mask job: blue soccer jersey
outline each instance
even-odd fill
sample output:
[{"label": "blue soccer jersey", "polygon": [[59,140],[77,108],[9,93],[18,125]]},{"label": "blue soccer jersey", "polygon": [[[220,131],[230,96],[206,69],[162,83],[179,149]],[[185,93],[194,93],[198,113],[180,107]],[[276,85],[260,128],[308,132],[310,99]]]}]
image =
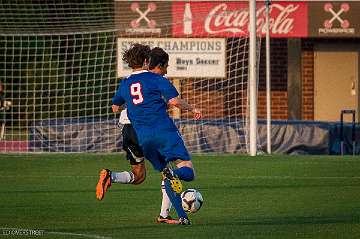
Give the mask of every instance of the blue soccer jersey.
[{"label": "blue soccer jersey", "polygon": [[145,158],[151,162],[155,169],[160,171],[165,167],[168,162],[178,159],[189,160],[190,158],[183,141],[174,123],[167,113],[167,101],[179,95],[175,87],[164,77],[154,73],[146,71],[133,72],[133,73],[121,82],[120,86],[112,100],[113,104],[118,105],[122,105],[126,103],[128,111],[128,116],[137,134],[139,143],[143,150]]},{"label": "blue soccer jersey", "polygon": [[128,112],[128,116],[134,126],[145,126],[152,127],[156,124],[158,124],[165,120],[166,121],[169,117],[167,113],[167,101],[179,95],[176,89],[167,79],[160,75],[146,71],[138,71],[133,73],[122,81],[121,84],[112,100],[113,104],[118,105],[127,104]]}]

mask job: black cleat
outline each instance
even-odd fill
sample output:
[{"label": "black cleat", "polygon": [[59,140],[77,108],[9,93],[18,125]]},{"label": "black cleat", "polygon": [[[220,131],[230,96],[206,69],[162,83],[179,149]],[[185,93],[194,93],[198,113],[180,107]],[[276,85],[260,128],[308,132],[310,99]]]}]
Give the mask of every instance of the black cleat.
[{"label": "black cleat", "polygon": [[178,220],[180,225],[191,225],[191,223],[189,219],[185,217],[180,217]]}]

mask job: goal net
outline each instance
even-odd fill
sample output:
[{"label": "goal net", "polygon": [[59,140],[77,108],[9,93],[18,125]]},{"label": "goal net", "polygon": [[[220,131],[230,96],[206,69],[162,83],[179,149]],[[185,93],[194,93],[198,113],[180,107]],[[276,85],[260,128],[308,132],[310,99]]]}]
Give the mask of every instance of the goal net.
[{"label": "goal net", "polygon": [[1,129],[0,152],[108,152],[121,151],[121,129],[116,126],[118,115],[111,112],[111,99],[123,77],[132,72],[121,60],[121,53],[134,42],[148,44],[152,47],[159,46],[169,53],[170,59],[167,77],[173,82],[182,97],[202,111],[203,119],[199,121],[193,121],[191,113],[170,108],[169,113],[174,119],[190,152],[195,153],[248,153],[248,53],[249,49],[248,28],[248,2],[204,2],[146,1],[80,0],[76,1],[60,0],[33,1],[25,0],[1,1],[0,16],[3,23],[0,27],[0,78],[2,82]]}]

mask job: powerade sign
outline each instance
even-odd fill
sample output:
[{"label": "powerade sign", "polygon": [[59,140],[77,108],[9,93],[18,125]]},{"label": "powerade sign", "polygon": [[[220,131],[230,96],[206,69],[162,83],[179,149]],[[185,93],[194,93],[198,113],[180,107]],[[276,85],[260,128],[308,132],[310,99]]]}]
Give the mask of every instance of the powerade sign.
[{"label": "powerade sign", "polygon": [[309,35],[312,37],[360,37],[360,2],[340,2],[328,1],[330,2],[325,2],[309,3],[309,10],[310,14],[309,23]]},{"label": "powerade sign", "polygon": [[172,21],[171,12],[171,1],[167,2],[154,1],[150,2],[140,1],[115,1],[115,23],[118,30],[119,35],[134,36],[166,36],[171,35],[171,25]]}]

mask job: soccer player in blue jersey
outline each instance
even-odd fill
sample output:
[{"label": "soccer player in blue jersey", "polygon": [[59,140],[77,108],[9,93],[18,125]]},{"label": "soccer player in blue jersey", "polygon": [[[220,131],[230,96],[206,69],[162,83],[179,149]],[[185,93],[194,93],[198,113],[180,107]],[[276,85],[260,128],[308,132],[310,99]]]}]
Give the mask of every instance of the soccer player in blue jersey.
[{"label": "soccer player in blue jersey", "polygon": [[[97,187],[97,198],[101,201],[111,183],[119,183],[140,184],[145,178],[146,173],[142,151],[139,147],[136,135],[126,115],[126,109],[121,112],[120,122],[125,126],[122,131],[123,137],[123,147],[126,152],[126,156],[130,162],[132,170],[130,172],[126,171],[122,172],[111,172],[110,170],[106,169],[101,170],[100,177]],[[150,55],[149,70],[157,74],[164,75],[166,72],[167,67],[162,67],[168,64],[168,54],[159,48],[156,48],[151,51]],[[145,52],[148,51],[148,47],[140,45],[132,48],[132,51],[128,51],[126,57],[129,58],[133,58],[131,66],[135,72],[143,69],[141,66],[142,62],[146,61]],[[157,222],[163,223],[176,224],[180,221],[172,219],[169,215],[169,211],[171,204],[164,188],[164,182],[163,180],[162,189],[163,196],[160,215],[157,219]]]},{"label": "soccer player in blue jersey", "polygon": [[[112,172],[108,169],[102,169],[100,172],[100,177],[96,187],[96,197],[98,200],[102,200],[105,194],[112,183],[131,184],[135,185],[140,184],[144,181],[146,176],[146,172],[143,153],[137,141],[137,136],[127,118],[126,111],[123,111],[120,118],[124,124],[124,127],[122,131],[123,139],[123,148],[126,153],[126,157],[129,161],[131,166],[131,171],[116,172]],[[127,58],[133,59],[130,66],[133,70],[135,72],[143,69],[144,63],[148,63],[149,55],[151,50],[149,46],[137,44],[133,51],[127,51]]]},{"label": "soccer player in blue jersey", "polygon": [[[98,200],[102,200],[104,197],[106,192],[112,183],[129,184],[136,185],[140,184],[145,180],[146,174],[146,170],[143,153],[141,147],[139,146],[136,133],[132,126],[130,121],[127,116],[127,110],[125,107],[121,112],[119,123],[122,128],[123,148],[126,153],[126,157],[129,162],[131,167],[131,171],[125,171],[119,172],[111,171],[108,169],[102,169],[100,172],[100,177],[96,189],[96,196]],[[149,62],[149,57],[156,54],[156,50],[151,52],[149,46],[139,44],[135,47],[133,47],[133,51],[128,51],[125,57],[128,58],[132,58],[132,65],[128,65],[135,71],[139,71],[144,69],[148,69],[148,65],[151,64],[151,71],[157,74],[163,75],[166,74],[166,68],[160,67],[162,60],[156,57],[153,57],[151,62]],[[172,218],[169,214],[171,206],[171,203],[166,193],[164,186],[164,182],[163,181],[161,186],[162,196],[162,201],[160,214],[156,220],[159,223],[178,224],[178,220]]]},{"label": "soccer player in blue jersey", "polygon": [[[144,153],[145,158],[150,161],[155,169],[163,173],[165,180],[165,185],[166,191],[179,217],[179,224],[191,224],[187,216],[181,206],[181,201],[179,193],[181,192],[181,183],[177,180],[192,181],[194,178],[194,171],[190,156],[186,148],[177,128],[172,120],[167,113],[167,104],[172,105],[186,110],[193,111],[195,119],[201,119],[201,112],[178,97],[178,93],[174,86],[165,78],[154,73],[145,70],[133,72],[127,79],[123,80],[113,99],[113,111],[117,111],[121,105],[126,103],[128,110],[128,116],[136,132],[141,147]],[[173,170],[166,166],[171,162],[175,162],[177,168]],[[165,68],[168,66],[168,56],[166,53],[165,57],[166,61],[159,66]],[[130,64],[129,59],[124,59]],[[160,52],[164,50],[157,48]],[[129,51],[134,50],[130,47]]]}]

